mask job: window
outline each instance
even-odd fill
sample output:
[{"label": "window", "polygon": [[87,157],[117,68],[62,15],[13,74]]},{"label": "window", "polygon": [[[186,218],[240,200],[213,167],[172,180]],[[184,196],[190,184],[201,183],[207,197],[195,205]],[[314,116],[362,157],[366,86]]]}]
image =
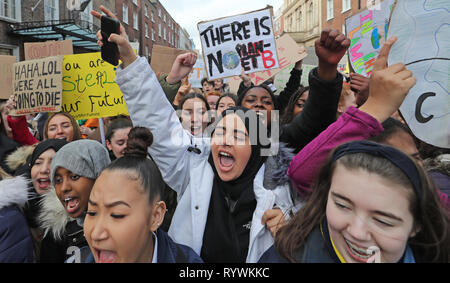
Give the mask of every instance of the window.
[{"label": "window", "polygon": [[125,4],[123,4],[123,12],[122,19],[123,17],[122,21],[127,24],[128,24],[128,6]]},{"label": "window", "polygon": [[151,10],[151,21],[154,23],[155,22],[154,17],[154,12],[155,11]]},{"label": "window", "polygon": [[93,2],[90,2],[83,12],[80,13],[80,17],[82,21],[81,23],[82,27],[86,28],[92,31],[93,31],[94,28],[93,23],[93,15],[89,13],[93,8]]},{"label": "window", "polygon": [[162,36],[162,32],[161,23],[158,23],[158,34],[160,38]]},{"label": "window", "polygon": [[[301,13],[300,8],[297,8],[295,12],[297,16],[297,31],[301,31],[302,29],[302,11]],[[277,25],[278,31],[280,28],[280,22],[278,22]]]},{"label": "window", "polygon": [[153,41],[155,41],[154,31],[153,27],[151,32],[152,40]]},{"label": "window", "polygon": [[148,28],[148,24],[146,22],[145,24],[145,34],[146,38],[149,38],[149,33],[147,32],[149,32]]},{"label": "window", "polygon": [[[58,20],[59,20],[59,1],[55,0],[45,0],[44,3],[44,15],[45,21]],[[2,1],[3,3],[10,2],[12,1]]]},{"label": "window", "polygon": [[161,19],[161,10],[162,9],[158,8],[158,15]]},{"label": "window", "polygon": [[138,16],[137,12],[133,12],[133,28],[136,30],[138,30]]},{"label": "window", "polygon": [[145,49],[145,54],[146,52],[145,56],[147,57],[148,60],[149,54],[148,47],[146,44]]},{"label": "window", "polygon": [[309,6],[308,12],[308,16],[309,26],[310,29],[314,27],[314,20],[315,22],[314,15],[314,11],[313,2],[311,2]]},{"label": "window", "polygon": [[164,22],[166,22],[166,14],[164,14],[163,17]]},{"label": "window", "polygon": [[138,5],[137,0],[133,0],[133,3],[137,6]]},{"label": "window", "polygon": [[163,33],[163,37],[165,41],[167,40],[166,33],[166,28],[164,27]]},{"label": "window", "polygon": [[333,13],[334,15],[333,9],[334,11],[333,0],[327,0],[327,20],[329,20],[333,18],[334,17]]},{"label": "window", "polygon": [[351,0],[342,0],[342,12],[343,12],[347,11],[351,9]]},{"label": "window", "polygon": [[21,21],[21,1],[19,0],[0,0],[0,16],[1,18],[5,18],[17,21]]},{"label": "window", "polygon": [[147,17],[149,17],[148,12],[148,8],[147,4],[145,4],[144,9],[144,13],[145,17],[149,18]]}]

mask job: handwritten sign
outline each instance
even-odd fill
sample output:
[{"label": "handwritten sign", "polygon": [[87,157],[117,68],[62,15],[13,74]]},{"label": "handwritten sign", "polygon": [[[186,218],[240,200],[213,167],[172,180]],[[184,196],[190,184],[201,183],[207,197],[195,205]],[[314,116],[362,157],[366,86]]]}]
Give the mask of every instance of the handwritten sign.
[{"label": "handwritten sign", "polygon": [[272,18],[272,7],[234,16],[199,23],[198,25],[207,75],[210,80],[220,78],[233,76],[241,74],[242,69],[247,73],[257,72],[277,68],[279,68],[278,59],[273,31]]},{"label": "handwritten sign", "polygon": [[52,56],[63,55],[68,55],[73,54],[73,50],[72,39],[67,40],[59,41],[50,41],[33,43],[25,42],[24,45],[25,60],[39,59]]},{"label": "handwritten sign", "polygon": [[[279,68],[270,70],[266,70],[259,72],[253,73],[249,75],[254,85],[259,85],[273,76],[286,69],[289,74],[293,67],[296,62],[303,59],[307,56],[306,52],[299,53],[300,48],[296,42],[287,34],[286,34],[276,40],[276,44],[279,58]],[[236,93],[239,87],[241,80],[239,76],[235,76],[229,79],[229,85],[232,92]]]},{"label": "handwritten sign", "polygon": [[121,114],[128,115],[128,113],[122,93],[115,81],[115,67],[102,60],[100,51],[95,53],[89,53],[64,56],[62,80],[62,110],[71,114],[76,120],[92,118],[99,118],[112,116],[116,116]]},{"label": "handwritten sign", "polygon": [[348,54],[351,66],[356,73],[369,77],[373,69],[373,65],[386,38],[388,24],[394,0],[385,0],[378,5],[370,7],[370,8],[364,11],[346,19],[345,24],[348,37],[351,41],[351,44],[348,50]]},{"label": "handwritten sign", "polygon": [[193,67],[193,68],[188,78],[189,83],[190,83],[192,88],[202,88],[201,82],[202,78],[206,77],[206,70],[204,65],[204,61],[200,59],[198,59]]},{"label": "handwritten sign", "polygon": [[388,64],[404,63],[413,74],[417,81],[415,85],[409,92],[400,108],[400,112],[416,137],[427,143],[444,148],[450,148],[450,43],[449,39],[450,29],[450,1],[398,0],[393,11],[388,32],[389,37],[396,35],[398,39],[391,49],[388,60]]},{"label": "handwritten sign", "polygon": [[62,64],[62,56],[55,56],[42,59],[25,61],[14,64],[13,75],[13,93],[15,101],[15,109],[12,114],[17,116],[41,112],[55,112],[60,111],[61,105],[61,95],[62,85],[61,87],[62,72],[61,68]]},{"label": "handwritten sign", "polygon": [[1,88],[0,94],[0,98],[3,99],[8,99],[13,93],[13,76],[12,78],[13,71],[13,67],[17,60],[15,56],[1,55],[0,56],[0,90]]}]

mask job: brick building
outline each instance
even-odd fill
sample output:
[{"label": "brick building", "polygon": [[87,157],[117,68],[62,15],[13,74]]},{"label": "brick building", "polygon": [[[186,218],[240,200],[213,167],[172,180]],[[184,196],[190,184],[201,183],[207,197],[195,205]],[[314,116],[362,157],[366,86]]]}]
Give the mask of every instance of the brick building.
[{"label": "brick building", "polygon": [[355,14],[359,13],[367,8],[367,0],[322,0],[322,9],[321,13],[322,17],[322,27],[324,28],[328,27],[329,28],[339,29],[340,31],[345,33],[345,19]]},{"label": "brick building", "polygon": [[150,60],[152,49],[154,44],[178,48],[180,40],[180,27],[166,10],[160,2],[156,0],[116,0],[115,3],[116,14],[121,21],[127,32],[130,42],[135,42],[138,47],[139,45],[139,53],[141,56],[145,56]]}]

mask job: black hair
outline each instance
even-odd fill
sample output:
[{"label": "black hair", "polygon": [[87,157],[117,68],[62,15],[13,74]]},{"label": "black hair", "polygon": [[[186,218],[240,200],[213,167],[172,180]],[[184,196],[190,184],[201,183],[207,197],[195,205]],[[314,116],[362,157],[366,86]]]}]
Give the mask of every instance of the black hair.
[{"label": "black hair", "polygon": [[221,99],[225,97],[228,97],[232,99],[235,103],[236,106],[238,103],[238,99],[237,95],[236,95],[232,93],[229,92],[222,94],[219,98],[216,103],[216,110],[219,104]]},{"label": "black hair", "polygon": [[412,136],[413,137],[414,136],[409,128],[401,122],[391,117],[390,117],[382,123],[382,125],[384,129],[384,131],[378,135],[370,139],[371,140],[378,143],[383,143],[386,141],[397,132],[402,131]]},{"label": "black hair", "polygon": [[149,203],[152,204],[155,200],[160,198],[166,186],[159,169],[153,160],[148,157],[148,148],[153,142],[153,135],[150,130],[144,127],[135,127],[130,130],[128,137],[127,146],[124,152],[124,156],[115,160],[108,166],[104,169],[110,171],[117,170],[130,171],[136,174],[129,177],[134,179],[140,183],[145,192],[149,193]]},{"label": "black hair", "polygon": [[209,105],[206,99],[202,94],[196,93],[190,93],[186,95],[181,99],[181,100],[179,104],[178,109],[182,110],[182,108],[185,102],[190,99],[197,98],[201,99],[204,103],[208,112],[210,109]]},{"label": "black hair", "polygon": [[115,119],[110,123],[108,127],[105,135],[105,139],[111,142],[111,139],[116,131],[120,129],[128,128],[132,128],[133,126],[132,122],[129,119],[125,118],[119,118]]},{"label": "black hair", "polygon": [[201,84],[203,87],[203,83],[206,82],[209,84],[214,86],[214,81],[210,80],[207,79],[209,78],[204,77],[203,79],[202,77]]},{"label": "black hair", "polygon": [[285,109],[285,111],[281,120],[282,125],[283,124],[289,124],[294,118],[294,109],[296,104],[298,100],[302,95],[304,93],[309,90],[309,86],[305,87],[299,87],[299,88],[290,98],[288,104]]},{"label": "black hair", "polygon": [[245,89],[244,90],[238,97],[238,102],[237,106],[242,106],[242,103],[244,98],[248,91],[254,88],[262,88],[268,92],[271,97],[272,101],[274,105],[274,109],[277,110],[281,110],[277,100],[273,92],[269,86],[265,84],[261,84],[256,86],[251,86]]}]

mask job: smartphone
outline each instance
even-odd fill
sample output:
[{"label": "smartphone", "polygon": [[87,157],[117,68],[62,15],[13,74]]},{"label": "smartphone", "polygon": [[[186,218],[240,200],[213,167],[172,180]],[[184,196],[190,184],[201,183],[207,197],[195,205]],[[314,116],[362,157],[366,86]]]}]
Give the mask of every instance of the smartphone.
[{"label": "smartphone", "polygon": [[101,56],[103,60],[117,67],[119,58],[118,57],[118,47],[116,43],[110,42],[108,40],[109,36],[113,33],[120,34],[120,22],[113,18],[103,15],[102,14],[101,21],[101,29],[103,46],[101,48]]}]

